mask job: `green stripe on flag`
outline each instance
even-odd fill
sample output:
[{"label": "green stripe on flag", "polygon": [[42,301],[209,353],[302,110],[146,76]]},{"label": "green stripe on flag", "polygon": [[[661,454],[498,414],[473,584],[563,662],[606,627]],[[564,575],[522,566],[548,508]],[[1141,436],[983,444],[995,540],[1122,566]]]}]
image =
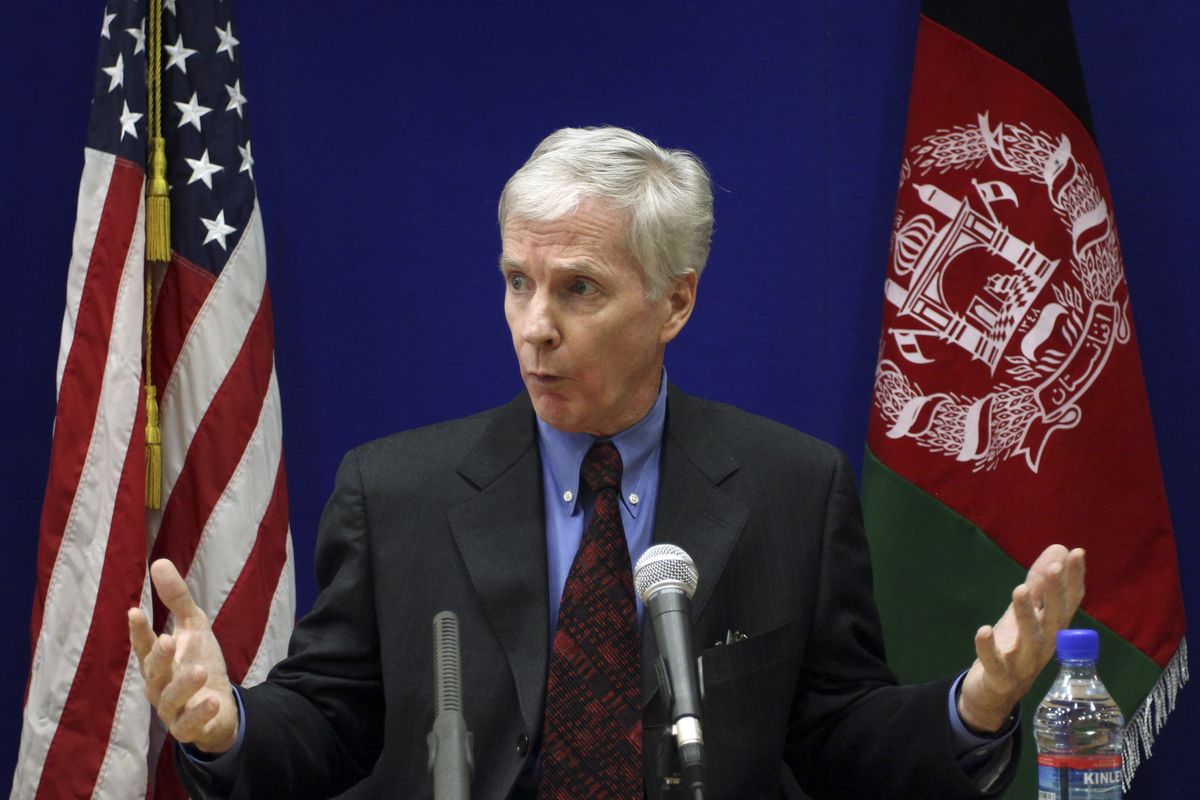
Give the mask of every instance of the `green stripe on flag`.
[{"label": "green stripe on flag", "polygon": [[[875,595],[882,619],[889,664],[903,683],[923,682],[966,670],[974,660],[974,633],[981,625],[995,623],[1010,602],[1012,589],[1025,580],[1027,569],[1008,556],[979,528],[881,463],[868,448],[864,459],[862,504],[874,571]],[[1079,611],[1071,626],[1098,630],[1101,639],[1098,672],[1127,718],[1142,704],[1163,671],[1152,660],[1088,614]],[[1036,797],[1035,749],[1031,726],[1035,710],[1058,671],[1054,661],[1044,671],[1022,704],[1023,749],[1018,775],[1004,797],[1018,799]],[[1103,587],[1092,587],[1088,591],[1103,591]]]}]

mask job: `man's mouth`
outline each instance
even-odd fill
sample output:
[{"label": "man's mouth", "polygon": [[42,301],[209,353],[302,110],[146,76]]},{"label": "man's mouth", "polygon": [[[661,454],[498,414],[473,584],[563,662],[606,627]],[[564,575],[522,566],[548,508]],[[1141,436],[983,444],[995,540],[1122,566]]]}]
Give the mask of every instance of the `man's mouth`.
[{"label": "man's mouth", "polygon": [[549,372],[539,371],[530,371],[526,373],[527,379],[530,383],[539,386],[547,387],[552,386],[564,380],[563,377]]}]

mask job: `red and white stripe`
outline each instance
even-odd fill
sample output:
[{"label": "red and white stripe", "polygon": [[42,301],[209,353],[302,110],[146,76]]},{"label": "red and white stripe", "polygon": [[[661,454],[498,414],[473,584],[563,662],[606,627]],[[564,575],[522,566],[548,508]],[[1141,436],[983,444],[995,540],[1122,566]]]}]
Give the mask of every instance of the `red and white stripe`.
[{"label": "red and white stripe", "polygon": [[[235,682],[256,683],[285,652],[294,617],[294,586],[282,450],[279,393],[274,369],[272,321],[261,222],[257,207],[218,278],[176,256],[162,278],[155,307],[154,374],[160,394],[163,464],[163,509],[144,511],[144,409],[142,391],[144,288],[144,177],[141,167],[94,150],[86,150],[58,369],[58,402],[48,484],[42,518],[33,627],[33,659],[12,798],[181,796],[153,717],[129,646],[125,610],[137,604],[153,615],[147,575],[149,559],[169,556],[184,573],[198,603],[210,615]],[[160,608],[156,622],[169,629]]]},{"label": "red and white stripe", "polygon": [[[106,787],[105,796],[139,797],[137,761],[143,761],[150,717],[131,658],[124,610],[143,599],[146,581],[144,499],[144,408],[141,401],[144,227],[142,168],[102,152],[87,149],[80,191],[58,370],[58,399],[48,481],[40,529],[37,585],[32,624],[33,656],[12,798],[89,797],[97,786]],[[117,774],[133,763],[133,781]]]},{"label": "red and white stripe", "polygon": [[[155,370],[163,390],[160,408],[163,449],[163,508],[147,515],[147,534],[152,559],[168,557],[183,571],[195,600],[208,614],[224,651],[231,679],[246,686],[262,680],[272,664],[284,656],[296,610],[282,449],[281,411],[273,355],[273,328],[261,218],[256,204],[249,222],[218,278],[176,256],[164,276],[155,313],[155,326],[187,332],[164,346]],[[172,772],[170,751],[158,756],[157,783]],[[156,628],[171,627],[162,606],[155,608]],[[177,795],[173,787],[157,786],[157,797]],[[160,744],[164,732],[158,730],[153,741]]]}]

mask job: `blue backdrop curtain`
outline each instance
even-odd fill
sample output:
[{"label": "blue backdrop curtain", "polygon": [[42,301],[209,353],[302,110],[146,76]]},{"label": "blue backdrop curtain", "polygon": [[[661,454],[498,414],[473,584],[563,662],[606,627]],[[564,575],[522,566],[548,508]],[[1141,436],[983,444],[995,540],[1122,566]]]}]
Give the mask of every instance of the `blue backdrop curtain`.
[{"label": "blue backdrop curtain", "polygon": [[[342,452],[367,439],[504,402],[521,388],[502,314],[495,204],[502,184],[544,134],[563,125],[617,124],[637,129],[665,145],[691,148],[708,163],[716,184],[716,233],[695,316],[668,355],[670,377],[683,388],[777,418],[837,444],[861,462],[878,336],[883,282],[915,39],[917,2],[702,3],[410,4],[369,1],[335,7],[256,0],[237,6],[237,21],[257,178],[266,226],[301,611],[312,603],[311,555],[319,514]],[[102,2],[11,5],[3,32],[0,137],[6,149],[2,231],[9,279],[0,301],[6,367],[2,475],[5,547],[0,563],[1,639],[6,655],[0,671],[0,790],[13,773],[27,660],[37,527],[54,410],[54,371]],[[1192,317],[1200,287],[1194,251],[1200,169],[1200,69],[1193,54],[1200,27],[1200,8],[1184,0],[1146,5],[1095,0],[1071,4],[1099,144],[1113,193],[1143,363],[1174,520],[1188,616],[1200,622],[1200,494],[1195,491],[1200,342]],[[1183,796],[1192,734],[1200,724],[1200,689],[1189,686],[1130,797]]]}]

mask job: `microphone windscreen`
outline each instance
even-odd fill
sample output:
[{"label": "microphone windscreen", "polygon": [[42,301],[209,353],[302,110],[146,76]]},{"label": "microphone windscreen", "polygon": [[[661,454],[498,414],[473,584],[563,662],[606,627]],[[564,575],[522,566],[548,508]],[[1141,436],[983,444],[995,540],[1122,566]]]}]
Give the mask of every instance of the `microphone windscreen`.
[{"label": "microphone windscreen", "polygon": [[462,690],[458,618],[453,611],[443,611],[436,614],[433,621],[436,701],[438,712],[461,712],[461,696]]},{"label": "microphone windscreen", "polygon": [[644,603],[649,603],[649,598],[657,591],[668,588],[684,591],[689,599],[694,595],[698,582],[698,572],[692,559],[683,549],[671,544],[658,544],[648,548],[636,562],[633,576],[636,590]]}]

